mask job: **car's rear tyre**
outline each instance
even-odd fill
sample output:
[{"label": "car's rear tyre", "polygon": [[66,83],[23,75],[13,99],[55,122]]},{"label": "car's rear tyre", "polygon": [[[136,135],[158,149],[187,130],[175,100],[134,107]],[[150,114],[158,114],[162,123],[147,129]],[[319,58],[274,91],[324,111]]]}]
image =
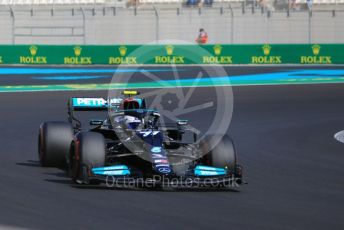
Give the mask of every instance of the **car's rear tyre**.
[{"label": "car's rear tyre", "polygon": [[38,149],[39,159],[41,166],[46,167],[60,167],[65,166],[66,162],[66,158],[69,153],[70,149],[70,145],[72,141],[74,136],[72,126],[69,124],[71,123],[54,121],[52,122],[45,122],[40,125],[38,141]]},{"label": "car's rear tyre", "polygon": [[202,158],[201,163],[214,167],[225,168],[235,173],[236,168],[237,160],[236,152],[234,144],[231,138],[226,135],[222,136],[216,135],[212,135],[205,138],[200,144],[201,151],[205,154]]},{"label": "car's rear tyre", "polygon": [[78,184],[82,183],[89,184],[97,184],[100,182],[96,180],[90,180],[88,177],[92,168],[99,167],[103,167],[105,164],[106,149],[105,140],[102,134],[94,132],[81,132],[76,135],[76,139],[73,143],[73,152],[71,153],[70,166],[72,180]]}]

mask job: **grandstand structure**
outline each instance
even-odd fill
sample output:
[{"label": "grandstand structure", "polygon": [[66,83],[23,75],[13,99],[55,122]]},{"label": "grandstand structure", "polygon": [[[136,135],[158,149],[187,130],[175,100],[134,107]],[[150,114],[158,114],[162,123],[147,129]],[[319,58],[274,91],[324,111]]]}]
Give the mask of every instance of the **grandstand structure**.
[{"label": "grandstand structure", "polygon": [[186,0],[0,0],[0,44],[133,44],[160,43],[166,40],[176,40],[194,43],[199,28],[204,28],[209,34],[209,43],[245,44],[260,43],[344,43],[344,0],[313,0],[312,6],[307,5],[306,0],[295,0],[296,7],[290,8],[291,0],[198,0],[191,3]]}]

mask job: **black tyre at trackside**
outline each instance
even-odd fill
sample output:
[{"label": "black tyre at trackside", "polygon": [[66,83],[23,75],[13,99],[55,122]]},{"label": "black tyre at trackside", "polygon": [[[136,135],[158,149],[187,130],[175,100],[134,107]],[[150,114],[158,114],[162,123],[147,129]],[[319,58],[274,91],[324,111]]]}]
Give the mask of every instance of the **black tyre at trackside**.
[{"label": "black tyre at trackside", "polygon": [[38,145],[38,149],[39,159],[41,166],[46,167],[58,167],[65,166],[66,162],[66,158],[69,153],[70,149],[70,145],[73,139],[74,133],[71,125],[67,122],[52,121],[50,122],[45,122],[41,124],[39,130]]},{"label": "black tyre at trackside", "polygon": [[105,140],[102,134],[94,132],[81,132],[76,135],[76,139],[73,143],[73,149],[71,154],[70,165],[70,175],[74,182],[80,183],[81,180],[84,183],[90,183],[94,184],[98,182],[87,181],[87,175],[84,175],[90,170],[95,167],[103,167],[105,164],[106,147]]}]

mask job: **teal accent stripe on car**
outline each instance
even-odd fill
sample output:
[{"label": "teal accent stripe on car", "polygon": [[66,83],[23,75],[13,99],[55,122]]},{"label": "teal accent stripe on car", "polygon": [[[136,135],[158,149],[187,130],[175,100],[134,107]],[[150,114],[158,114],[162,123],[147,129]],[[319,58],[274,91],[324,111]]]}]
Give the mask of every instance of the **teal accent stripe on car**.
[{"label": "teal accent stripe on car", "polygon": [[92,170],[93,174],[97,175],[101,175],[118,176],[125,176],[130,175],[130,171],[128,167],[124,165],[118,165],[116,166],[103,167],[93,168]]},{"label": "teal accent stripe on car", "polygon": [[227,170],[223,168],[219,168],[208,166],[196,166],[196,169],[195,167],[194,172],[195,176],[222,176],[227,174]]}]

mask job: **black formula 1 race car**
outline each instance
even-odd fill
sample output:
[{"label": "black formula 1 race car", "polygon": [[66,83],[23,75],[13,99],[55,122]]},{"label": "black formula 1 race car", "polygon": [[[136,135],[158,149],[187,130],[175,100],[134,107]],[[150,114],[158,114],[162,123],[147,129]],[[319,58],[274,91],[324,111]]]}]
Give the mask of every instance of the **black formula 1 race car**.
[{"label": "black formula 1 race car", "polygon": [[[56,121],[43,122],[39,129],[38,148],[40,164],[44,167],[57,167],[66,168],[69,176],[76,184],[98,184],[103,183],[114,186],[130,185],[151,187],[168,186],[236,186],[242,183],[242,167],[238,165],[234,144],[228,136],[221,136],[213,135],[205,137],[198,141],[196,133],[190,129],[186,120],[178,120],[172,125],[162,125],[159,121],[160,115],[158,111],[147,109],[145,99],[138,97],[138,92],[125,90],[122,98],[105,99],[101,98],[70,98],[68,102],[68,122]],[[82,128],[81,122],[75,115],[76,111],[108,111],[103,119],[90,119],[88,124],[92,127],[86,129]],[[192,141],[186,141],[186,136]]]}]

